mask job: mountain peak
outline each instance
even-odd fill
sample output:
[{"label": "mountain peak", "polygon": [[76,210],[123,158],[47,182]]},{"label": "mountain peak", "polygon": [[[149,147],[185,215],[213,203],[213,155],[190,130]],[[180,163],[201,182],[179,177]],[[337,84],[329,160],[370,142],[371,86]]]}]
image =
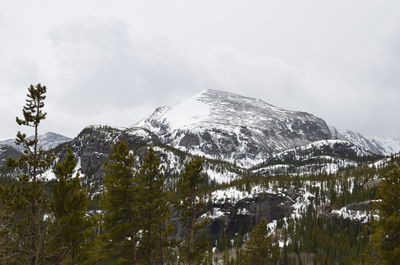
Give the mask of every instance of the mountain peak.
[{"label": "mountain peak", "polygon": [[[197,94],[172,106],[159,108],[148,118],[152,119],[156,119],[163,122],[172,129],[181,129],[195,125],[217,124],[221,124],[233,126],[249,126],[259,128],[263,128],[277,121],[291,121],[296,115],[300,120],[300,117],[305,117],[317,120],[313,115],[301,112],[291,111],[276,107],[262,100],[243,96],[228,92],[212,89],[208,89]],[[140,126],[145,126],[149,119],[147,119],[137,124]]]},{"label": "mountain peak", "polygon": [[140,122],[136,126],[146,128],[159,136],[167,144],[189,151],[194,151],[199,154],[220,158],[220,154],[229,156],[231,160],[240,159],[247,160],[247,156],[255,161],[261,160],[270,153],[305,144],[313,141],[329,139],[333,137],[325,121],[308,113],[292,111],[276,107],[261,100],[218,90],[208,89],[197,94],[172,106],[158,108],[146,119]]}]

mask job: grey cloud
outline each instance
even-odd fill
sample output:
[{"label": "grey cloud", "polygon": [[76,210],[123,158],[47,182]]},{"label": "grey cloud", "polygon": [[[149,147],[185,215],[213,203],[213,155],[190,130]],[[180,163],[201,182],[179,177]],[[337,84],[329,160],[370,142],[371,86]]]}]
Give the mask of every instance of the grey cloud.
[{"label": "grey cloud", "polygon": [[[226,90],[262,99],[272,104],[290,109],[307,111],[326,119],[329,123],[340,128],[356,130],[366,134],[384,136],[400,136],[399,118],[394,114],[400,112],[400,105],[396,102],[400,95],[400,55],[398,47],[400,43],[399,1],[337,1],[329,5],[321,1],[289,2],[276,2],[258,1],[251,3],[236,1],[206,1],[196,3],[173,1],[169,3],[122,1],[120,5],[108,4],[104,1],[70,1],[55,6],[51,1],[43,0],[43,6],[32,4],[23,9],[14,1],[8,1],[7,8],[0,11],[0,28],[3,32],[0,43],[0,90],[11,95],[5,99],[0,97],[2,127],[12,128],[0,132],[0,138],[9,137],[10,131],[15,130],[14,118],[23,105],[26,88],[30,83],[41,82],[49,86],[47,105],[49,116],[42,130],[51,130],[75,136],[83,126],[94,123],[128,126],[149,114],[156,106],[172,104],[207,88]],[[154,5],[161,7],[155,11]]]},{"label": "grey cloud", "polygon": [[57,54],[65,55],[57,62],[62,74],[58,78],[64,81],[58,95],[61,104],[65,103],[66,107],[73,102],[77,105],[75,111],[96,112],[103,108],[112,107],[119,109],[129,109],[136,105],[151,102],[156,104],[165,103],[165,98],[189,94],[186,90],[196,90],[196,77],[191,63],[182,56],[173,44],[164,39],[145,40],[130,35],[129,28],[126,24],[118,22],[106,23],[90,20],[83,20],[59,27],[53,30],[50,36]]}]

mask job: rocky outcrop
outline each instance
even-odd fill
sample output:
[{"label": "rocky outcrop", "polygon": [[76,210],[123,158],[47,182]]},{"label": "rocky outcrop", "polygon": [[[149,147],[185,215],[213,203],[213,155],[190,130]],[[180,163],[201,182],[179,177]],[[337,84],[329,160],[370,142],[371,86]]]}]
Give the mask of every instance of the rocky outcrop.
[{"label": "rocky outcrop", "polygon": [[69,142],[60,146],[54,150],[59,156],[62,159],[67,149],[71,148],[77,157],[79,162],[78,166],[83,176],[83,181],[89,189],[90,194],[96,194],[101,188],[103,181],[104,174],[103,170],[104,164],[108,159],[108,157],[112,150],[112,146],[119,140],[125,140],[132,150],[137,150],[141,147],[156,142],[156,138],[150,133],[144,129],[134,128],[127,130],[122,130],[105,126],[89,126],[82,131],[76,138]]},{"label": "rocky outcrop", "polygon": [[[220,203],[214,203],[206,207],[206,212],[198,212],[198,217],[202,220],[205,218],[209,220],[208,224],[206,228],[211,236],[213,237],[213,242],[224,237],[232,239],[238,234],[244,235],[252,230],[256,224],[262,220],[269,222],[290,216],[293,212],[293,200],[287,196],[283,196],[282,194],[264,193],[260,193],[253,198],[244,198],[234,203],[230,202]],[[173,220],[175,228],[174,237],[179,238],[183,238],[183,230],[178,211],[172,211],[174,212],[172,220]]]},{"label": "rocky outcrop", "polygon": [[215,237],[220,237],[226,234],[229,238],[233,238],[235,234],[239,233],[242,234],[249,232],[254,226],[262,220],[269,222],[287,217],[294,211],[292,207],[293,201],[289,197],[270,193],[260,193],[254,198],[245,198],[234,204],[229,203],[221,204],[213,204],[213,209],[226,214],[219,217],[211,219],[210,230]]},{"label": "rocky outcrop", "polygon": [[5,167],[6,165],[7,159],[10,158],[16,159],[20,157],[21,153],[22,152],[20,152],[11,146],[7,145],[0,145],[0,169]]}]

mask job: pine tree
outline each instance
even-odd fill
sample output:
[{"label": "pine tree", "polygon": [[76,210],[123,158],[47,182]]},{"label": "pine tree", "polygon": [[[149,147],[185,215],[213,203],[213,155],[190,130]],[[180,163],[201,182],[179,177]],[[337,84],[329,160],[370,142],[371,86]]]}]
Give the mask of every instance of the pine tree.
[{"label": "pine tree", "polygon": [[380,218],[377,222],[374,235],[374,241],[376,246],[377,246],[380,259],[380,264],[385,264],[389,265],[396,264],[400,261],[400,187],[400,170],[395,168],[392,172],[386,175],[379,189],[378,195],[381,200],[378,204],[377,207],[379,211]]},{"label": "pine tree", "polygon": [[38,84],[35,86],[31,85],[28,89],[26,104],[23,108],[23,118],[16,118],[18,125],[30,127],[34,129],[34,134],[33,139],[28,139],[26,134],[17,132],[16,144],[23,146],[24,152],[18,160],[9,159],[8,166],[14,168],[18,174],[18,183],[9,187],[2,187],[0,197],[2,208],[0,232],[0,262],[4,261],[8,264],[29,264],[34,265],[43,264],[46,255],[45,250],[46,237],[48,236],[47,226],[48,222],[45,217],[47,206],[47,200],[43,181],[40,176],[49,168],[53,160],[53,156],[38,147],[38,129],[41,122],[46,118],[46,114],[43,110],[46,90],[46,86]]},{"label": "pine tree", "polygon": [[99,250],[96,258],[99,264],[118,264],[122,265],[129,264],[136,264],[137,243],[139,239],[139,230],[137,222],[137,211],[136,188],[134,185],[134,173],[133,169],[134,165],[135,157],[129,150],[128,144],[124,141],[120,141],[113,146],[112,152],[109,156],[110,162],[105,163],[104,191],[100,202],[103,213],[103,218],[102,218],[104,233],[101,238],[100,242]]},{"label": "pine tree", "polygon": [[182,248],[182,257],[186,263],[190,265],[195,264],[204,264],[206,259],[206,251],[208,250],[208,246],[205,234],[202,230],[206,224],[205,221],[197,222],[197,216],[198,212],[204,204],[204,196],[206,192],[205,188],[207,179],[202,173],[202,166],[203,162],[201,158],[196,158],[186,164],[185,169],[177,184],[177,191],[179,199],[178,206],[181,212],[181,218],[184,228],[184,240]]},{"label": "pine tree", "polygon": [[244,264],[248,265],[252,264],[267,265],[276,265],[279,255],[279,248],[277,245],[273,245],[272,241],[266,221],[261,221],[254,229],[251,233],[248,242],[246,242],[245,249],[242,254]]},{"label": "pine tree", "polygon": [[142,230],[142,234],[139,242],[138,257],[142,264],[150,265],[151,264],[164,264],[164,250],[169,244],[167,237],[171,232],[170,227],[167,223],[170,213],[166,190],[164,187],[164,177],[161,172],[160,163],[160,159],[155,153],[152,147],[150,148],[138,173],[135,178],[135,182],[137,183],[138,213],[139,223]]},{"label": "pine tree", "polygon": [[54,168],[54,172],[57,177],[57,181],[53,187],[52,197],[50,203],[50,210],[52,214],[53,221],[50,226],[52,237],[50,242],[49,251],[53,255],[50,259],[52,264],[76,264],[83,255],[83,251],[90,223],[87,216],[88,196],[87,191],[82,188],[79,178],[79,173],[74,174],[74,172],[77,162],[72,150],[68,148],[66,159],[62,162],[58,162]]}]

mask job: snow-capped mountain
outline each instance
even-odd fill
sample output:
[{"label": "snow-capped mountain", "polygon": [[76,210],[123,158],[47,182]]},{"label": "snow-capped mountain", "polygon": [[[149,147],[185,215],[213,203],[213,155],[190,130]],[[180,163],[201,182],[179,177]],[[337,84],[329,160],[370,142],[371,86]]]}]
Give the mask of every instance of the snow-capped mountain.
[{"label": "snow-capped mountain", "polygon": [[[305,175],[323,173],[334,173],[341,169],[374,163],[393,150],[399,150],[398,146],[377,138],[367,138],[357,133],[340,131],[328,126],[324,120],[308,113],[288,110],[276,107],[261,100],[215,90],[206,90],[173,106],[158,108],[147,118],[127,129],[104,126],[88,126],[73,140],[55,133],[48,133],[40,137],[39,143],[45,150],[54,149],[61,159],[66,148],[72,148],[78,159],[82,177],[92,192],[96,192],[101,188],[103,175],[103,166],[114,144],[119,140],[126,140],[131,148],[140,158],[150,144],[161,157],[164,168],[171,176],[179,175],[185,163],[195,155],[199,155],[205,158],[205,173],[209,174],[209,179],[218,183],[224,183],[247,176],[258,175]],[[14,140],[7,140],[0,143],[14,145]],[[54,148],[64,142],[69,142],[59,148]],[[46,176],[51,178],[52,174],[51,169]]]},{"label": "snow-capped mountain", "polygon": [[[56,133],[50,132],[48,132],[42,135],[39,135],[39,140],[38,145],[45,150],[50,150],[61,144],[73,140],[70,138]],[[9,140],[0,141],[0,144],[5,145],[11,146],[16,149],[20,151],[22,151],[22,147],[15,144],[15,139],[7,139]],[[33,135],[27,138],[29,139],[33,139]]]},{"label": "snow-capped mountain", "polygon": [[339,139],[346,140],[360,147],[370,151],[376,154],[383,155],[389,155],[394,154],[400,152],[400,138],[389,138],[369,137],[365,136],[360,133],[351,131],[350,130],[342,131],[338,130],[334,127],[330,127],[332,133],[335,138]]},{"label": "snow-capped mountain", "polygon": [[286,110],[272,105],[261,100],[216,90],[206,90],[175,105],[157,108],[149,117],[139,122],[136,126],[145,128],[159,136],[162,143],[195,154],[226,161],[248,168],[254,166],[267,160],[277,153],[293,148],[306,145],[315,141],[328,140],[341,140],[346,141],[359,148],[377,155],[387,155],[400,152],[400,139],[390,138],[366,137],[359,133],[348,131],[340,131],[333,127],[327,125],[324,120],[313,115],[303,112]]},{"label": "snow-capped mountain", "polygon": [[316,141],[325,140],[333,138],[331,131],[325,121],[311,114],[303,112],[286,110],[276,107],[261,100],[242,96],[226,92],[214,90],[206,90],[194,96],[175,105],[156,109],[154,113],[144,120],[135,125],[149,130],[160,137],[161,141],[176,148],[200,155],[236,163],[246,168],[262,162],[273,153]]}]

